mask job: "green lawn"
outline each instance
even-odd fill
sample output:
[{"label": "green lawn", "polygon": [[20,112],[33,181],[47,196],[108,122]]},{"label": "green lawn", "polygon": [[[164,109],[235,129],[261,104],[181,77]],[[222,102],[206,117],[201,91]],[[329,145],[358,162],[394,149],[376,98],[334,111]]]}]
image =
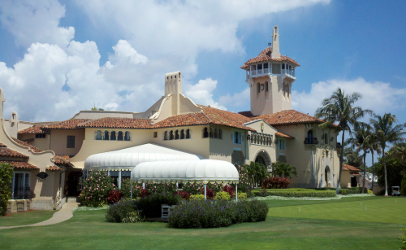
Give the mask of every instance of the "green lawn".
[{"label": "green lawn", "polygon": [[[9,229],[0,231],[0,249],[46,249],[50,248],[69,249],[185,249],[310,249],[398,249],[402,242],[397,239],[403,232],[399,229],[406,227],[406,198],[397,198],[396,204],[394,198],[380,197],[365,197],[363,198],[345,198],[340,200],[322,201],[266,201],[270,207],[269,216],[265,222],[237,224],[227,228],[203,229],[172,229],[165,223],[145,223],[125,224],[107,223],[104,218],[106,210],[75,212],[73,218],[65,222],[50,226]],[[302,210],[298,212],[299,205]]]},{"label": "green lawn", "polygon": [[23,225],[34,224],[51,218],[53,215],[55,211],[50,210],[52,211],[32,211],[24,212],[12,213],[7,216],[1,217],[0,218],[0,227],[5,226],[12,226]]}]

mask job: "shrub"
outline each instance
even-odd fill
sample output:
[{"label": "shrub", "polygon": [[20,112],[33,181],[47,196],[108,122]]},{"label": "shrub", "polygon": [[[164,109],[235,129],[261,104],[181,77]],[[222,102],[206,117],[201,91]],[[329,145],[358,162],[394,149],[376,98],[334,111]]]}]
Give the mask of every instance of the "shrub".
[{"label": "shrub", "polygon": [[180,195],[183,199],[188,200],[190,199],[190,194],[188,192],[184,191],[177,191],[173,194],[176,195]]},{"label": "shrub", "polygon": [[217,193],[216,194],[214,198],[216,200],[224,200],[229,201],[231,199],[231,195],[227,192],[225,191],[221,191]]},{"label": "shrub", "polygon": [[[344,188],[340,189],[339,194],[343,195],[354,194],[361,194],[362,192],[362,187],[354,187],[352,188]],[[368,193],[366,186],[364,192],[364,193]]]},{"label": "shrub", "polygon": [[165,195],[156,193],[142,198],[138,199],[135,203],[136,208],[141,212],[142,216],[144,216],[148,218],[157,217],[161,217],[161,206],[162,204],[173,205],[177,205],[182,199],[180,195],[167,194]]},{"label": "shrub", "polygon": [[261,197],[272,195],[276,196],[289,197],[335,197],[337,193],[333,190],[321,190],[311,189],[297,188],[293,188],[291,189],[265,189],[267,190],[262,189],[261,191],[255,190],[251,192],[256,196],[263,196]]},{"label": "shrub", "polygon": [[188,193],[193,195],[198,194],[200,194],[203,187],[202,183],[190,182],[186,182],[188,183],[183,183],[183,187],[182,190],[188,192]]},{"label": "shrub", "polygon": [[399,237],[399,238],[402,242],[403,243],[401,247],[398,249],[402,250],[406,250],[406,228],[400,230],[404,231],[404,235],[403,237]]},{"label": "shrub", "polygon": [[0,216],[4,216],[7,212],[7,208],[8,202],[11,196],[11,188],[13,176],[13,167],[11,164],[5,163],[0,163]]},{"label": "shrub", "polygon": [[134,209],[134,201],[121,199],[117,203],[110,205],[109,209],[107,210],[106,219],[108,222],[127,223],[134,223],[141,220],[140,216],[137,210]]},{"label": "shrub", "polygon": [[147,188],[150,193],[172,193],[176,192],[176,183],[164,183],[160,182],[162,183],[150,184],[146,184],[146,190]]},{"label": "shrub", "polygon": [[248,201],[243,201],[235,203],[233,202],[222,200],[215,201],[209,200],[204,201],[186,201],[173,208],[171,213],[169,216],[169,226],[176,228],[202,228],[225,227],[229,226],[235,223],[248,222],[256,222],[265,220],[268,212],[268,208],[265,202],[261,202],[256,200]]},{"label": "shrub", "polygon": [[82,205],[95,207],[104,205],[107,203],[107,199],[109,192],[116,189],[115,185],[113,183],[113,179],[106,174],[108,173],[102,172],[91,172],[85,181],[83,181],[83,187],[80,195],[79,195]]},{"label": "shrub", "polygon": [[[131,179],[126,179],[122,181],[120,190],[122,191],[124,199],[125,198],[131,198]],[[142,185],[142,183],[138,183],[134,181],[132,181],[133,183],[133,188],[132,186],[133,194],[133,198],[142,196],[141,195]]]},{"label": "shrub", "polygon": [[257,196],[265,197],[270,195],[264,187],[263,189],[262,189],[257,193],[258,195]]},{"label": "shrub", "polygon": [[[206,197],[209,199],[214,199],[215,195],[215,192],[212,190],[206,187]],[[204,187],[201,191],[201,194],[205,195],[204,194]]]},{"label": "shrub", "polygon": [[108,204],[112,204],[116,203],[123,197],[123,193],[121,191],[117,190],[112,190],[111,192],[110,190],[107,200]]},{"label": "shrub", "polygon": [[238,192],[238,194],[237,198],[240,199],[247,199],[247,193],[242,192]]},{"label": "shrub", "polygon": [[239,176],[238,190],[243,192],[247,192],[248,188],[250,184],[249,181],[249,177],[248,173],[245,172],[247,171],[240,171]]},{"label": "shrub", "polygon": [[269,177],[263,181],[262,186],[264,188],[268,188],[266,189],[273,188],[287,188],[291,183],[291,182],[288,178],[280,177]]},{"label": "shrub", "polygon": [[142,189],[140,193],[139,197],[144,198],[144,197],[148,197],[150,194],[147,189]]},{"label": "shrub", "polygon": [[234,197],[235,193],[235,190],[233,186],[229,185],[225,185],[223,188],[223,191],[228,192],[230,196],[230,197]]},{"label": "shrub", "polygon": [[406,196],[406,172],[404,175],[403,173],[403,177],[402,179],[400,192],[402,196]]},{"label": "shrub", "polygon": [[191,195],[190,198],[191,201],[203,201],[204,199],[204,195],[200,194],[196,194],[198,195]]}]

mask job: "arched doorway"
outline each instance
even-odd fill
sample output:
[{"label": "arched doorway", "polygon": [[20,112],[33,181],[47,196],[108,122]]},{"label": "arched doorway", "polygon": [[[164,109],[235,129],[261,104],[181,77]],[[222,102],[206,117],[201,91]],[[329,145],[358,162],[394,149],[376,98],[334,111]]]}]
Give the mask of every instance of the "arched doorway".
[{"label": "arched doorway", "polygon": [[259,150],[257,154],[254,161],[257,163],[261,163],[262,164],[266,167],[268,172],[272,172],[272,164],[271,159],[268,153],[264,150]]},{"label": "arched doorway", "polygon": [[255,162],[258,163],[263,164],[265,167],[266,165],[265,159],[261,156],[260,155],[256,157]]},{"label": "arched doorway", "polygon": [[330,187],[330,182],[329,184],[330,180],[330,170],[329,166],[326,166],[325,169],[325,174],[324,172],[325,176],[325,183],[326,183],[325,187]]}]

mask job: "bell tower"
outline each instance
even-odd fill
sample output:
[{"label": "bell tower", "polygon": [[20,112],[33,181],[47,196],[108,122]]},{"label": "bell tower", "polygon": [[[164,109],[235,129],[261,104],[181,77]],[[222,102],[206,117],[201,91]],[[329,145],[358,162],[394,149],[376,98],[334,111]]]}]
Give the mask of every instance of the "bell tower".
[{"label": "bell tower", "polygon": [[256,116],[276,113],[283,110],[290,110],[292,99],[291,92],[293,83],[296,79],[295,74],[295,68],[300,66],[296,61],[286,56],[280,54],[279,45],[279,31],[277,26],[273,26],[272,36],[272,43],[268,43],[268,47],[263,50],[258,56],[247,61],[241,68],[246,71],[246,81],[249,85],[250,91],[250,103],[252,115]]}]

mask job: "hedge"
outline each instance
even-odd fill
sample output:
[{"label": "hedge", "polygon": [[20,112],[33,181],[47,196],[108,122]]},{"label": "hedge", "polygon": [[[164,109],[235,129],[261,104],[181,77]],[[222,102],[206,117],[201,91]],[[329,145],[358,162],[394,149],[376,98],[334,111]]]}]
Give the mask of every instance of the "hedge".
[{"label": "hedge", "polygon": [[0,216],[6,215],[7,211],[7,205],[11,195],[11,186],[13,175],[13,167],[11,164],[5,163],[0,163]]},{"label": "hedge", "polygon": [[256,196],[263,196],[261,197],[269,196],[274,195],[272,196],[293,197],[336,197],[336,192],[333,190],[320,190],[312,189],[296,188],[292,188],[290,189],[271,189],[253,190],[252,193]]}]

